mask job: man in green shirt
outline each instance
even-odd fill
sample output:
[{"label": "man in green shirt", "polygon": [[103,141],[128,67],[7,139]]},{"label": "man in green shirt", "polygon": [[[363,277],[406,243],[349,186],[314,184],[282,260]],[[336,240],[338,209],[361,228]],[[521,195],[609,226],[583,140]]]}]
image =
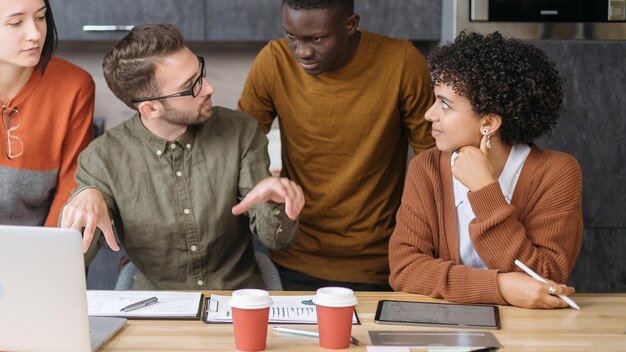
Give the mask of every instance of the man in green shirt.
[{"label": "man in green shirt", "polygon": [[161,24],[136,27],[105,56],[103,65],[105,78],[110,88],[117,97],[138,113],[133,118],[110,130],[91,144],[80,156],[76,177],[78,188],[62,211],[61,227],[84,228],[83,248],[88,263],[105,240],[113,250],[119,250],[111,226],[111,217],[122,245],[139,270],[133,289],[203,289],[226,290],[248,287],[265,287],[254,256],[250,233],[256,235],[265,246],[276,250],[288,247],[295,239],[298,215],[304,204],[303,192],[293,181],[270,176],[266,136],[256,122],[244,113],[212,106],[211,99],[214,89],[205,80],[204,59],[196,56],[186,47],[181,34],[174,26]]}]

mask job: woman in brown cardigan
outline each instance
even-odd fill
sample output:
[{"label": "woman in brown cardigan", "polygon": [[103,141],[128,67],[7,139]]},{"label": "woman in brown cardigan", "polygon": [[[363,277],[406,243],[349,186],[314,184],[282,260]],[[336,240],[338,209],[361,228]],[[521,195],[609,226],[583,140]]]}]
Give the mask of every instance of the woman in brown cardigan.
[{"label": "woman in brown cardigan", "polygon": [[[532,144],[534,140],[550,130],[556,123],[563,100],[558,72],[540,49],[517,40],[505,39],[497,32],[487,36],[461,33],[454,42],[436,49],[428,61],[437,100],[425,115],[432,124],[432,133],[436,140],[436,147],[418,155],[410,164],[401,206],[397,214],[397,224],[389,244],[390,283],[394,289],[437,297],[456,302],[506,304],[530,308],[567,307],[556,295],[571,295],[575,290],[565,285],[580,249],[582,238],[582,176],[579,164],[572,156],[560,152],[543,150]],[[524,273],[513,263],[517,258],[550,282],[545,285]]]}]

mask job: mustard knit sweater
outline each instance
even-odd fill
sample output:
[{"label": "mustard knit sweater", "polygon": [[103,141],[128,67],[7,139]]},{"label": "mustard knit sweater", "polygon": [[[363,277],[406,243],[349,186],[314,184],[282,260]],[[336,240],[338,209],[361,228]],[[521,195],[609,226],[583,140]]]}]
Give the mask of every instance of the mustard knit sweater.
[{"label": "mustard knit sweater", "polygon": [[395,224],[395,216],[401,199],[406,167],[408,141],[417,154],[434,146],[429,122],[424,119],[425,112],[435,102],[425,59],[409,41],[391,38],[361,30],[361,40],[354,57],[341,69],[317,75],[307,74],[295,59],[284,38],[272,41],[259,53],[252,67],[239,104],[239,109],[250,114],[268,131],[276,115],[280,123],[283,167],[282,174],[302,187],[306,203],[301,213],[296,241],[288,250],[271,252],[272,260],[283,267],[314,277],[328,280],[375,284],[386,284],[389,276],[388,257],[388,242]]}]

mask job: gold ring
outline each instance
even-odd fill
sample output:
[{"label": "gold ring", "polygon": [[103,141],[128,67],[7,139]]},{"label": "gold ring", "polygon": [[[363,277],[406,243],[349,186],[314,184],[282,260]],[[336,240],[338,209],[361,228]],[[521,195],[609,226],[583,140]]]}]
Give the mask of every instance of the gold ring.
[{"label": "gold ring", "polygon": [[557,290],[554,286],[555,285],[549,285],[548,289],[548,293],[551,295],[555,294]]}]

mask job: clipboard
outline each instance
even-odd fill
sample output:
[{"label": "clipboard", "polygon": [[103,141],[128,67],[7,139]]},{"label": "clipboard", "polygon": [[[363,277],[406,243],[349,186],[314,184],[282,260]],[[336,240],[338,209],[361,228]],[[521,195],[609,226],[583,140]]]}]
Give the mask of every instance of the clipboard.
[{"label": "clipboard", "polygon": [[[313,296],[271,296],[273,303],[270,309],[269,324],[300,324],[317,325],[317,318],[315,306],[312,300]],[[209,297],[205,297],[201,320],[208,324],[232,324],[232,319],[231,309],[228,303],[230,296],[216,295],[212,295]],[[355,308],[353,316],[353,325],[360,325],[361,323]]]}]

